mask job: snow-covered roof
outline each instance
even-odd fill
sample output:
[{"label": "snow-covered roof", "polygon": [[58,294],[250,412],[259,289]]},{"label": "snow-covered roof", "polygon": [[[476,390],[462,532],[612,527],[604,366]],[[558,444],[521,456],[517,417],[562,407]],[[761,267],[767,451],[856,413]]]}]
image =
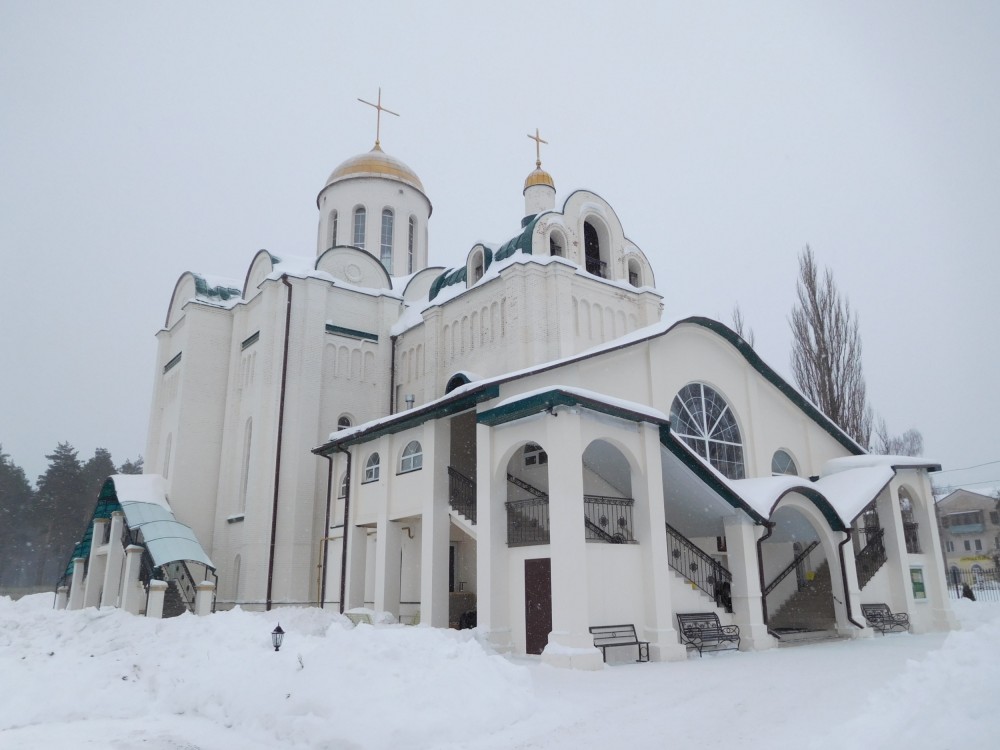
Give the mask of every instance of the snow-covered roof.
[{"label": "snow-covered roof", "polygon": [[119,475],[110,477],[129,529],[141,531],[144,543],[157,567],[176,561],[194,561],[213,569],[214,565],[196,538],[190,527],[176,520],[168,502],[165,490],[165,481],[162,476],[153,474]]},{"label": "snow-covered roof", "polygon": [[924,468],[930,471],[939,471],[941,467],[940,463],[921,457],[917,457],[893,455],[866,454],[832,459],[825,463],[821,472],[821,477],[839,472],[859,468],[881,466],[895,468]]}]

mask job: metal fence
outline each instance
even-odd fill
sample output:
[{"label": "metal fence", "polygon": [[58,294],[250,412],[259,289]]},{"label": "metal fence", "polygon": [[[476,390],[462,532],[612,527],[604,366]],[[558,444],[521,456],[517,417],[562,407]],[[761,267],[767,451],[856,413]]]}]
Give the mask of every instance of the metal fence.
[{"label": "metal fence", "polygon": [[955,568],[949,569],[948,576],[951,599],[965,598],[980,601],[1000,602],[1000,572],[996,568],[986,569],[976,566],[971,570],[962,570]]}]

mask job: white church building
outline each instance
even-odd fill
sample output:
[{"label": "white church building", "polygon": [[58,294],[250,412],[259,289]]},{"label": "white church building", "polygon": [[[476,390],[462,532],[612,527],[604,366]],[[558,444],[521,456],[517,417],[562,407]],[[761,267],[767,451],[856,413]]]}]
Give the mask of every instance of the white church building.
[{"label": "white church building", "polygon": [[258,251],[241,279],[230,281],[185,272],[176,283],[159,338],[145,471],[161,476],[170,509],[193,533],[218,576],[216,608],[307,605],[388,612],[403,623],[478,627],[481,637],[503,652],[537,654],[551,664],[593,669],[603,661],[589,628],[630,622],[654,660],[685,658],[676,614],[709,613],[740,628],[742,649],[764,649],[801,633],[870,637],[861,604],[878,603],[909,616],[913,632],[953,628],[928,472],[940,467],[919,458],[870,456],[721,322],[699,317],[667,321],[648,258],[627,236],[612,206],[594,192],[578,189],[558,201],[554,181],[538,161],[524,182],[524,215],[511,217],[512,236],[500,244],[475,244],[460,268],[429,266],[430,200],[416,173],[376,144],[335,168],[317,196],[317,253],[304,259]]}]

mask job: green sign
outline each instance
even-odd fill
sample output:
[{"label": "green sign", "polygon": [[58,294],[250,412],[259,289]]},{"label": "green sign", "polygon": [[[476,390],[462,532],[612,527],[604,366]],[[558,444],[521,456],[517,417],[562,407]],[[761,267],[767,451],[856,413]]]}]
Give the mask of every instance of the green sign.
[{"label": "green sign", "polygon": [[914,599],[926,599],[926,593],[922,568],[916,567],[910,568],[910,575]]}]

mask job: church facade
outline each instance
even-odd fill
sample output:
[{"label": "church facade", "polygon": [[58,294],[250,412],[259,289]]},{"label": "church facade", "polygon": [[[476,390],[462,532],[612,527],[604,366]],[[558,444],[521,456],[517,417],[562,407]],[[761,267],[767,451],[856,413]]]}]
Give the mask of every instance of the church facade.
[{"label": "church facade", "polygon": [[744,648],[768,648],[789,633],[827,632],[847,638],[870,635],[859,605],[874,601],[908,613],[915,631],[952,628],[928,474],[938,466],[919,459],[870,456],[775,373],[733,331],[706,317],[667,321],[648,258],[627,236],[613,208],[593,191],[576,190],[557,205],[554,181],[538,161],[524,182],[524,215],[506,243],[473,245],[462,267],[430,266],[428,228],[433,207],[417,174],[376,145],[337,166],[316,198],[319,215],[316,256],[296,259],[259,251],[242,279],[229,281],[186,272],[178,280],[160,333],[145,471],[163,476],[173,514],[190,527],[218,569],[217,607],[308,605],[385,611],[402,621],[442,626],[472,625],[500,650],[540,654],[552,664],[589,668],[601,665],[588,627],[631,622],[655,659],[684,658],[674,619],[679,612],[716,612],[723,623],[740,625]]}]

